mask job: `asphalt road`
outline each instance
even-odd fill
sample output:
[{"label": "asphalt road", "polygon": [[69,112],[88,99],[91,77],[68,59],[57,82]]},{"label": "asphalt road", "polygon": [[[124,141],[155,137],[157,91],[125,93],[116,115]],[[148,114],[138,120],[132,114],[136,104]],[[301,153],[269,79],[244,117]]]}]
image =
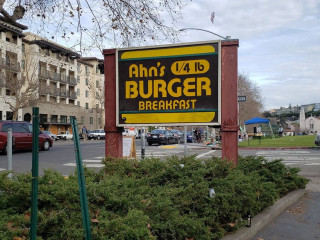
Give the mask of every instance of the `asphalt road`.
[{"label": "asphalt road", "polygon": [[[320,159],[319,155],[320,151],[315,149],[292,149],[288,150],[239,150],[239,155],[247,156],[248,155],[254,155],[263,156],[270,160],[282,158],[284,163],[289,166],[302,168],[301,174],[308,177],[318,176],[320,171]],[[53,147],[48,151],[39,151],[39,164],[40,174],[42,174],[44,169],[52,168],[58,171],[64,175],[68,175],[74,173],[76,165],[74,146],[72,141],[55,141]],[[88,167],[93,168],[97,168],[101,167],[101,160],[104,156],[105,151],[104,140],[92,140],[85,142],[81,141],[80,147],[82,154],[83,163]],[[184,144],[176,144],[172,145],[163,145],[159,146],[155,145],[150,146],[146,145],[145,153],[147,157],[153,156],[163,158],[173,155],[182,157],[185,153]],[[31,172],[32,160],[32,154],[31,150],[26,152],[17,152],[13,154],[13,171],[16,173],[22,173]],[[213,150],[197,143],[187,143],[186,155],[191,155],[195,154],[199,158],[209,158],[213,156],[221,156],[221,150]],[[3,155],[0,155],[0,171],[7,170],[7,156]],[[141,158],[141,140],[136,140],[136,148],[137,158]]]}]

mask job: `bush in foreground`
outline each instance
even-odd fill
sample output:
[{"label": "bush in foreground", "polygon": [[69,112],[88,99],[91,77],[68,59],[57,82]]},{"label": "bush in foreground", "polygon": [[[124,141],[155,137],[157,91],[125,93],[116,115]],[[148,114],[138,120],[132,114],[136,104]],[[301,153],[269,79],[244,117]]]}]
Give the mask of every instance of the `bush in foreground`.
[{"label": "bush in foreground", "polygon": [[[180,159],[176,157],[169,158],[165,161],[154,158],[138,161],[118,159],[104,159],[105,166],[101,171],[97,172],[85,169],[86,183],[90,213],[92,238],[97,240],[112,239],[118,240],[179,239],[195,239],[199,240],[212,239],[218,239],[244,225],[248,212],[253,216],[272,204],[280,197],[295,189],[304,188],[308,180],[298,175],[298,168],[288,168],[278,160],[269,163],[262,157],[240,157],[238,165],[216,158],[203,161],[192,157]],[[39,178],[38,223],[37,233],[38,239],[50,240],[63,239],[67,240],[84,239],[77,176],[73,175],[66,179],[58,173],[52,170],[46,170],[43,176]],[[18,175],[11,181],[6,177],[7,173],[1,173],[0,178],[0,239],[27,239],[30,229],[30,206],[31,174]]]}]

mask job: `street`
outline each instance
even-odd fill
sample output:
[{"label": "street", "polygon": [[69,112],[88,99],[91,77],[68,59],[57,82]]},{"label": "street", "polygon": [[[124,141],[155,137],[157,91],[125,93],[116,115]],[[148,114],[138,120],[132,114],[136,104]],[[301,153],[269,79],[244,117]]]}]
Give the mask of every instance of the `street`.
[{"label": "street", "polygon": [[[284,163],[288,166],[295,167],[299,167],[303,176],[312,178],[313,177],[319,175],[320,165],[319,150],[315,149],[301,149],[279,150],[264,150],[254,149],[256,150],[239,149],[239,155],[246,156],[250,155],[263,156],[270,160],[282,158]],[[76,168],[76,164],[73,141],[55,141],[53,147],[48,151],[39,151],[39,173],[42,174],[44,169],[53,168],[64,175],[74,174]],[[80,147],[82,155],[82,162],[89,168],[98,168],[102,166],[100,160],[104,158],[105,148],[105,142],[102,140],[90,140],[92,141],[80,142]],[[163,158],[174,155],[181,157],[184,157],[184,144],[175,144],[171,145],[154,145],[145,147],[145,157],[156,157]],[[14,173],[24,173],[31,172],[32,162],[32,151],[25,151],[23,152],[15,152],[13,155],[13,169]],[[188,143],[186,151],[187,155],[197,155],[197,158],[210,158],[213,156],[221,157],[221,150],[214,150],[198,143]],[[3,171],[7,169],[7,155],[0,155],[0,171]],[[141,140],[136,138],[136,150],[137,158],[141,160]]]}]

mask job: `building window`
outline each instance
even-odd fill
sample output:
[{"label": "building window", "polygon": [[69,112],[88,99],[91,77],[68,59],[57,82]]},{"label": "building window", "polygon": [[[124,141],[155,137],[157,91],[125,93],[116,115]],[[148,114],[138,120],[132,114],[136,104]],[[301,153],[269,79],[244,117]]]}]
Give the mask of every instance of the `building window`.
[{"label": "building window", "polygon": [[86,103],[85,106],[86,109],[89,109],[89,103]]},{"label": "building window", "polygon": [[61,115],[61,121],[59,122],[63,123],[67,123],[67,116],[63,115]]},{"label": "building window", "polygon": [[46,123],[48,120],[48,115],[46,114],[40,114],[40,123]]},{"label": "building window", "polygon": [[77,71],[80,71],[81,64],[79,62],[77,65]]},{"label": "building window", "polygon": [[80,96],[80,89],[78,87],[77,92],[77,96]]},{"label": "building window", "polygon": [[21,62],[21,66],[24,71],[25,69],[25,60],[22,60]]},{"label": "building window", "polygon": [[80,106],[80,101],[77,101],[77,106]]},{"label": "building window", "polygon": [[89,97],[89,91],[87,89],[85,92],[85,97]]},{"label": "building window", "polygon": [[9,42],[10,42],[10,38],[6,38],[6,41]]},{"label": "building window", "polygon": [[85,120],[84,116],[81,116],[81,123],[84,124],[85,124]]},{"label": "building window", "polygon": [[25,44],[22,44],[22,52],[25,53]]},{"label": "building window", "polygon": [[58,115],[51,115],[51,117],[50,121],[53,123],[57,123],[58,121]]},{"label": "building window", "polygon": [[90,74],[90,70],[88,66],[85,66],[85,68],[86,74]]},{"label": "building window", "polygon": [[98,118],[98,123],[101,124],[101,118]]},{"label": "building window", "polygon": [[96,71],[97,75],[99,72],[99,68],[100,67],[96,66]]},{"label": "building window", "polygon": [[96,88],[99,88],[99,81],[97,79],[96,84]]},{"label": "building window", "polygon": [[89,84],[89,80],[90,79],[86,78],[85,82],[88,87]]},{"label": "building window", "polygon": [[6,120],[13,120],[13,112],[9,111],[6,111]]},{"label": "building window", "polygon": [[93,117],[90,117],[90,124],[93,124]]},{"label": "building window", "polygon": [[80,83],[80,76],[77,76],[77,83]]}]

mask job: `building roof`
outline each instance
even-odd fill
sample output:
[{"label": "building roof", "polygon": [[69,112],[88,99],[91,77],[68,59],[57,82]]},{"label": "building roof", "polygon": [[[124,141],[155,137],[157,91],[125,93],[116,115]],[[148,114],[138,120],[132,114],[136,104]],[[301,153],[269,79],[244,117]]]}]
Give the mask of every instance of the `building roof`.
[{"label": "building roof", "polygon": [[24,25],[11,21],[9,21],[5,18],[2,16],[0,16],[0,31],[8,31],[13,33],[19,36],[19,37],[23,37],[25,36],[22,31],[28,29],[28,27]]},{"label": "building roof", "polygon": [[94,57],[81,57],[81,60],[88,61],[95,61],[102,62],[105,60]]},{"label": "building roof", "polygon": [[36,44],[42,48],[45,49],[49,49],[53,52],[61,53],[62,54],[67,55],[71,58],[80,58],[80,54],[79,54],[71,49],[57,43],[53,42],[38,35],[31,33],[26,33],[26,37],[22,40],[30,44]]}]

